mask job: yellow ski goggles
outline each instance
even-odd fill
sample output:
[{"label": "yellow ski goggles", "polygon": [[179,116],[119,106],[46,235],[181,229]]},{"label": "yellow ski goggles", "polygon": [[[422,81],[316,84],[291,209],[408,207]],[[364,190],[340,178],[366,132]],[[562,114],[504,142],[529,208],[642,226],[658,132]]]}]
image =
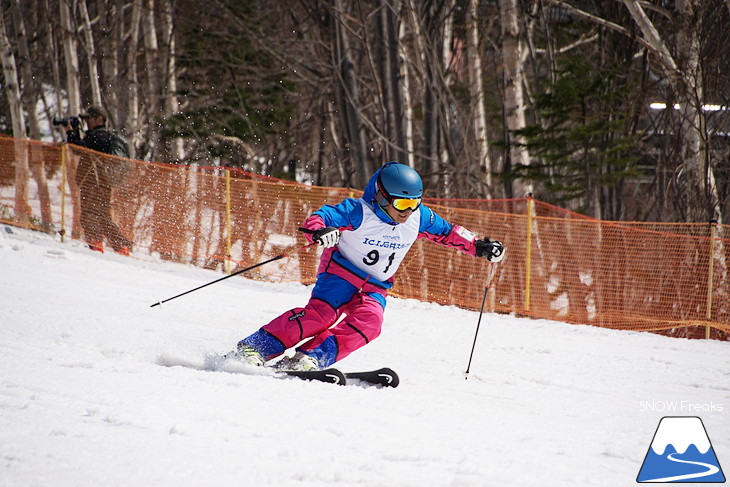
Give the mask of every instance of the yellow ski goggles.
[{"label": "yellow ski goggles", "polygon": [[384,211],[386,207],[386,204],[390,204],[394,209],[400,212],[404,212],[410,209],[410,210],[414,211],[418,209],[422,201],[421,197],[410,198],[406,198],[390,195],[382,186],[379,179],[376,184],[376,196],[377,202]]},{"label": "yellow ski goggles", "polygon": [[421,198],[394,198],[388,202],[393,206],[396,211],[403,212],[410,209],[410,210],[415,211],[420,206],[421,202]]}]

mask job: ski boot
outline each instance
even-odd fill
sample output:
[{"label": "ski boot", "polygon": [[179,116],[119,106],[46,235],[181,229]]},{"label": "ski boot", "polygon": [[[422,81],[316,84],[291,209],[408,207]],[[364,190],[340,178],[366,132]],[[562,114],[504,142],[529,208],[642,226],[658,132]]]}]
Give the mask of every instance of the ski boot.
[{"label": "ski boot", "polygon": [[320,368],[318,361],[314,357],[298,351],[293,357],[286,357],[279,362],[276,366],[277,369],[288,371],[308,371],[319,370]]},{"label": "ski boot", "polygon": [[241,342],[238,346],[236,351],[232,351],[224,355],[224,358],[235,358],[251,365],[258,366],[264,366],[265,361],[262,355],[254,348]]}]

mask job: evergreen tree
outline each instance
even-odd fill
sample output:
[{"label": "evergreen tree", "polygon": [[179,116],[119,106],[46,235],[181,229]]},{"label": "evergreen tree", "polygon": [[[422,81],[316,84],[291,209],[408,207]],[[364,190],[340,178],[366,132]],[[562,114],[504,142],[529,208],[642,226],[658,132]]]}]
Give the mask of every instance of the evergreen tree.
[{"label": "evergreen tree", "polygon": [[510,177],[527,179],[535,184],[535,198],[558,205],[569,205],[578,211],[600,217],[600,210],[607,192],[619,189],[625,178],[637,174],[635,167],[637,159],[632,150],[634,139],[626,132],[627,114],[615,111],[625,93],[610,86],[611,73],[597,70],[582,58],[571,58],[563,61],[554,82],[535,98],[535,108],[540,121],[516,132],[522,136],[532,157],[531,165],[515,165]]}]

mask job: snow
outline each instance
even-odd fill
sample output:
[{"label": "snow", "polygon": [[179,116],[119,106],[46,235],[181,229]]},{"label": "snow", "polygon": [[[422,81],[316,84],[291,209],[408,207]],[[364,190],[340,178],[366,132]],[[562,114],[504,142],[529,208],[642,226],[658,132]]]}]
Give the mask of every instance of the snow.
[{"label": "snow", "polygon": [[679,339],[491,314],[484,315],[468,380],[464,376],[479,315],[475,312],[411,300],[390,299],[382,336],[338,364],[344,371],[389,366],[399,372],[401,383],[397,389],[333,385],[227,372],[213,372],[161,365],[171,356],[198,362],[208,354],[229,351],[237,341],[288,308],[306,303],[310,289],[298,284],[256,282],[237,276],[151,309],[153,303],[221,277],[218,273],[182,265],[92,252],[75,241],[60,242],[49,236],[0,225],[0,486],[189,486],[212,485],[298,486],[612,486],[633,484],[660,420],[664,416],[701,416],[721,465],[730,463],[730,342]]}]

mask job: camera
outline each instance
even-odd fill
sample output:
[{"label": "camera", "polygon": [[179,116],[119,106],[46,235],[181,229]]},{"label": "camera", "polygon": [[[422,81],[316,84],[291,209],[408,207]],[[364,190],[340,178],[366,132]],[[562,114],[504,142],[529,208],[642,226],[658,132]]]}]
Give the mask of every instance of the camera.
[{"label": "camera", "polygon": [[52,123],[55,126],[65,125],[70,124],[73,129],[78,129],[80,126],[80,121],[79,117],[74,116],[67,118],[53,118]]}]

